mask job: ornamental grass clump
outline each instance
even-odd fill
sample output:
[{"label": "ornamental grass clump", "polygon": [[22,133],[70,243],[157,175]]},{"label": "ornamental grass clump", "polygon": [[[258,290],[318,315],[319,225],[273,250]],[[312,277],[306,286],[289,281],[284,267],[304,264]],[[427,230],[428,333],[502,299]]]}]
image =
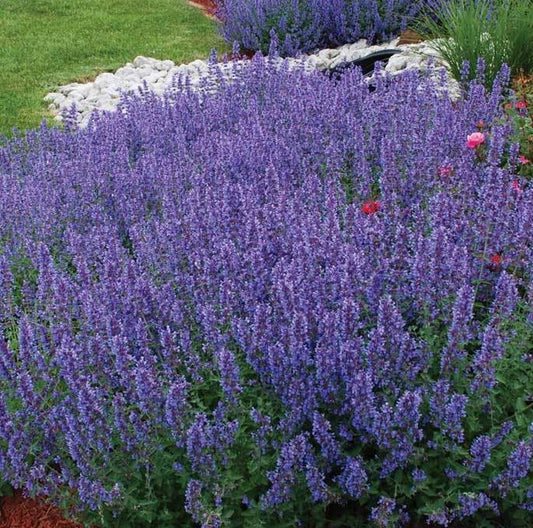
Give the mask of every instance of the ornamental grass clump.
[{"label": "ornamental grass clump", "polygon": [[295,55],[300,52],[309,52],[321,48],[332,47],[354,42],[363,37],[372,43],[397,36],[420,10],[421,0],[235,0],[225,0],[219,6],[218,15],[222,22],[221,30],[224,37],[229,43],[238,42],[241,47],[248,50],[259,50],[266,54],[274,37],[279,43],[279,52],[282,56]]},{"label": "ornamental grass clump", "polygon": [[373,93],[356,70],[335,83],[317,74],[271,68],[258,56],[237,81],[209,96],[185,93],[127,98],[118,113],[94,119],[87,129],[77,130],[68,119],[66,131],[41,127],[0,147],[0,323],[0,472],[5,481],[34,495],[46,495],[86,522],[106,527],[260,527],[398,526],[409,521],[527,527],[533,506],[532,443],[533,329],[533,186],[520,172],[520,147],[513,139],[513,122],[502,105],[503,76],[490,93],[476,83],[455,104],[414,71],[392,81],[379,77]]},{"label": "ornamental grass clump", "polygon": [[[530,0],[507,0],[503,1],[485,0],[450,0],[434,2],[430,1],[421,14],[416,26],[418,31],[432,41],[435,48],[449,64],[452,75],[459,81],[466,78],[471,80],[475,75],[477,61],[481,57],[485,64],[485,85],[490,86],[503,64],[509,65],[513,76],[533,73],[533,5]],[[465,60],[471,68],[465,72],[464,67]]]}]

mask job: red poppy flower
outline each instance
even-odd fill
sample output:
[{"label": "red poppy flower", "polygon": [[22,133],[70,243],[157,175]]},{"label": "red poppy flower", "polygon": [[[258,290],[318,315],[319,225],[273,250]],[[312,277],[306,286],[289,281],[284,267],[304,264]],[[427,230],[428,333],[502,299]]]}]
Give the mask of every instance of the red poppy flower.
[{"label": "red poppy flower", "polygon": [[490,271],[494,272],[498,272],[502,270],[502,265],[505,259],[504,258],[501,254],[496,253],[489,256],[489,264],[488,262],[487,267]]},{"label": "red poppy flower", "polygon": [[516,103],[516,109],[524,109],[528,106],[526,101],[522,100]]},{"label": "red poppy flower", "polygon": [[366,214],[367,215],[371,215],[375,213],[379,210],[380,206],[380,202],[376,201],[369,200],[364,203],[361,208],[362,212]]}]

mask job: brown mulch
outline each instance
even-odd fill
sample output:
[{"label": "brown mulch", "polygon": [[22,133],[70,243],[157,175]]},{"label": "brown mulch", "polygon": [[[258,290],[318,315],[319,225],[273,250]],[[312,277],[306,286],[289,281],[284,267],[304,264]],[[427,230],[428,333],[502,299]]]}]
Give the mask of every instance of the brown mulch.
[{"label": "brown mulch", "polygon": [[15,491],[13,496],[6,496],[1,498],[0,503],[0,528],[82,528],[81,526],[64,518],[58,509],[39,500],[23,497],[21,491]]},{"label": "brown mulch", "polygon": [[217,5],[213,0],[188,0],[189,4],[199,8],[203,11],[206,16],[214,20],[218,20],[216,15]]},{"label": "brown mulch", "polygon": [[414,44],[418,43],[423,42],[424,38],[420,34],[413,30],[407,29],[400,34],[400,38],[399,45],[408,44]]}]

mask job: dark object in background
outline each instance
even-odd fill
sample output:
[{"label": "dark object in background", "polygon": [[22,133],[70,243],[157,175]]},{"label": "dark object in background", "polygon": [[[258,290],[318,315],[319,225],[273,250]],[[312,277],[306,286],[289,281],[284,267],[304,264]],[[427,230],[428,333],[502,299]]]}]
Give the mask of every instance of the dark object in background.
[{"label": "dark object in background", "polygon": [[324,73],[334,80],[339,80],[346,71],[355,67],[360,67],[364,76],[368,76],[373,73],[376,61],[386,63],[392,56],[402,52],[398,49],[387,49],[372,53],[362,58],[352,61],[345,62],[334,68],[324,70]]}]

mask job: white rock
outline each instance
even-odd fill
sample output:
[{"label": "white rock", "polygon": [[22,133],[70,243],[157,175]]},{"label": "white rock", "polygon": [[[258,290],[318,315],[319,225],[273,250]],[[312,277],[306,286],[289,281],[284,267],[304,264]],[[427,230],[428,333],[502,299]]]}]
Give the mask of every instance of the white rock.
[{"label": "white rock", "polygon": [[396,72],[405,69],[407,65],[407,58],[401,54],[392,56],[389,60],[384,70],[391,72]]},{"label": "white rock", "polygon": [[64,101],[58,104],[58,111],[63,112],[61,111],[67,110],[71,108],[72,104],[74,104],[78,107],[79,103],[75,101],[69,100],[67,97]]},{"label": "white rock", "polygon": [[66,100],[70,102],[75,102],[79,103],[81,101],[86,98],[86,91],[81,92],[83,91],[76,90],[76,91],[70,93],[67,99],[66,97]]},{"label": "white rock", "polygon": [[199,72],[207,72],[208,70],[208,65],[206,61],[200,60],[196,60],[188,64],[189,68],[194,68]]},{"label": "white rock", "polygon": [[83,86],[83,84],[77,83],[69,83],[71,84],[64,85],[59,88],[60,93],[64,94],[68,94],[78,89]]},{"label": "white rock", "polygon": [[424,56],[429,57],[437,58],[438,59],[442,59],[442,57],[438,51],[430,47],[425,47],[421,52]]},{"label": "white rock", "polygon": [[175,64],[172,60],[163,60],[154,65],[157,70],[163,71],[167,71],[171,69]]},{"label": "white rock", "polygon": [[318,68],[318,64],[322,63],[323,61],[320,60],[317,56],[313,55],[309,57],[308,57],[306,61],[306,62],[309,66]]},{"label": "white rock", "polygon": [[152,86],[152,90],[155,94],[160,96],[164,94],[168,87],[157,84]]},{"label": "white rock", "polygon": [[79,121],[79,124],[81,128],[83,128],[87,127],[88,124],[92,115],[88,114],[83,116],[82,116]]},{"label": "white rock", "polygon": [[158,60],[152,58],[141,56],[137,56],[133,61],[133,66],[137,68],[146,67],[144,66],[152,67],[157,61]]},{"label": "white rock", "polygon": [[78,118],[78,123],[84,116],[88,117],[95,113],[114,112],[117,108],[117,103],[112,102],[108,102],[104,103],[100,103],[96,106],[92,106],[89,108],[85,108],[85,111],[81,113],[81,114]]},{"label": "white rock", "polygon": [[138,68],[136,71],[138,77],[142,79],[146,78],[147,77],[157,70],[155,70],[149,66],[145,66]]},{"label": "white rock", "polygon": [[89,101],[87,100],[85,101],[84,102],[84,110],[82,114],[89,112],[89,113],[98,108],[99,102],[98,100],[93,100]]},{"label": "white rock", "polygon": [[350,57],[367,48],[367,45],[365,40],[361,40],[351,45],[349,45],[346,49],[346,53],[348,57]]},{"label": "white rock", "polygon": [[322,50],[316,54],[320,59],[324,59],[328,61],[330,61],[337,57],[340,53],[340,51],[336,49],[324,49]]},{"label": "white rock", "polygon": [[197,68],[193,67],[190,67],[190,64],[184,71],[185,76],[191,79],[196,79],[200,77],[200,73]]},{"label": "white rock", "polygon": [[104,86],[115,83],[116,81],[116,77],[113,73],[105,72],[101,74],[95,79],[94,83],[100,85],[100,86]]},{"label": "white rock", "polygon": [[155,82],[159,79],[168,77],[168,71],[160,70],[152,70],[152,71],[146,78],[148,82]]},{"label": "white rock", "polygon": [[[82,122],[86,124],[90,115],[96,110],[114,111],[122,93],[137,91],[142,86],[160,96],[170,89],[174,92],[180,84],[192,90],[208,93],[215,91],[221,77],[230,81],[250,64],[248,60],[220,64],[214,67],[204,60],[197,60],[187,64],[177,65],[171,60],[159,60],[143,56],[139,56],[117,70],[114,74],[106,72],[98,76],[93,83],[82,84],[74,83],[60,87],[56,92],[46,95],[45,100],[50,103],[51,111],[68,109],[75,104]],[[399,39],[374,46],[368,46],[366,40],[362,39],[354,43],[347,44],[336,49],[323,49],[314,54],[297,58],[282,59],[278,57],[268,57],[268,63],[276,68],[285,65],[289,69],[304,67],[305,71],[323,70],[362,58],[376,51],[394,48],[400,49],[402,53],[392,56],[384,68],[393,76],[412,69],[426,70],[429,64],[444,65],[444,62],[431,44],[425,43],[398,46]],[[450,93],[460,94],[459,88],[450,80]],[[432,72],[432,76],[439,77]]]},{"label": "white rock", "polygon": [[64,95],[58,92],[50,92],[52,93],[48,93],[44,98],[44,101],[47,102],[54,102],[58,96],[65,97]]},{"label": "white rock", "polygon": [[348,61],[348,56],[344,53],[340,53],[336,58],[329,63],[329,68],[332,69],[336,68],[340,66]]},{"label": "white rock", "polygon": [[90,83],[83,84],[78,88],[75,91],[71,92],[70,96],[77,94],[84,98],[86,97],[94,91],[96,87],[95,88],[94,82],[88,82]]},{"label": "white rock", "polygon": [[117,83],[111,86],[110,86],[105,89],[105,93],[108,95],[112,98],[119,98],[123,89],[121,85]]},{"label": "white rock", "polygon": [[112,102],[112,100],[111,95],[110,95],[107,93],[102,93],[100,98],[98,99],[97,104],[98,107],[102,107],[101,106]]},{"label": "white rock", "polygon": [[66,100],[66,96],[63,94],[59,93],[55,93],[54,95],[53,102],[56,106],[58,106]]},{"label": "white rock", "polygon": [[317,58],[316,69],[321,70],[329,69],[328,68],[330,63],[331,62],[326,60]]},{"label": "white rock", "polygon": [[85,100],[86,104],[97,104],[99,100],[100,100],[102,96],[101,93],[91,93]]},{"label": "white rock", "polygon": [[187,72],[187,65],[180,65],[178,66],[176,65],[169,70],[169,74],[170,76],[177,75],[181,75]]},{"label": "white rock", "polygon": [[131,66],[126,66],[119,68],[115,73],[115,77],[119,78],[120,79],[125,78],[136,77],[137,75],[137,69]]},{"label": "white rock", "polygon": [[429,58],[425,56],[421,53],[415,52],[413,53],[409,53],[405,55],[405,58],[409,66],[410,65],[420,65],[427,62]]},{"label": "white rock", "polygon": [[341,53],[339,54],[344,54],[348,53],[351,49],[352,48],[352,44],[345,44],[335,49]]}]

